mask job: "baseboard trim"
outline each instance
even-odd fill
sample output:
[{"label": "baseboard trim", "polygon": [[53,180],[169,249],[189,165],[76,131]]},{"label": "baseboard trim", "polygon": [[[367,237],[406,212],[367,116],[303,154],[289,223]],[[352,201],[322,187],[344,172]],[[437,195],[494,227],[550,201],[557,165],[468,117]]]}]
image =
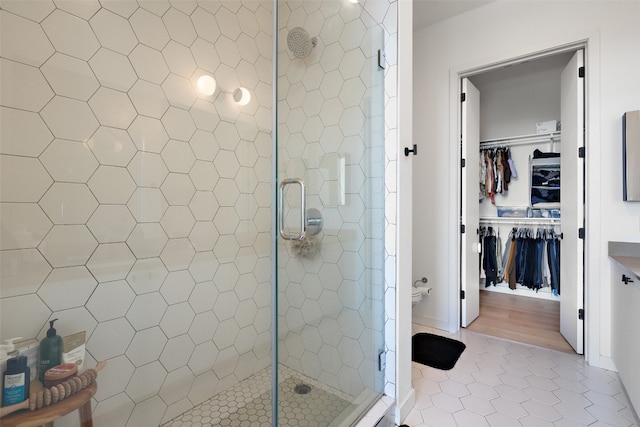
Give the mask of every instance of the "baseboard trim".
[{"label": "baseboard trim", "polygon": [[402,422],[409,414],[414,407],[416,398],[415,393],[415,389],[411,388],[410,391],[402,402],[398,402],[395,407],[395,411],[394,420],[397,425],[402,424]]}]

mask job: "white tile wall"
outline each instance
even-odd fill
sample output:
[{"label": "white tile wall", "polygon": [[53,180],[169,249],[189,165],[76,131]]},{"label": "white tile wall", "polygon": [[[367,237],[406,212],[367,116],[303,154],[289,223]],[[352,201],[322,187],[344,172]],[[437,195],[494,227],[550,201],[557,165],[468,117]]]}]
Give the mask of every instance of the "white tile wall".
[{"label": "white tile wall", "polygon": [[[0,192],[1,336],[43,337],[47,319],[59,317],[58,332],[63,335],[87,329],[88,362],[109,360],[96,399],[95,415],[99,425],[156,425],[269,364],[270,283],[271,75],[272,2],[164,1],[37,1],[3,0],[1,7],[0,146]],[[290,67],[282,86],[289,105],[281,109],[289,127],[280,136],[301,142],[300,150],[283,155],[283,164],[298,158],[305,169],[322,168],[318,158],[325,152],[340,150],[341,143],[357,144],[369,114],[359,100],[372,84],[361,72],[372,52],[364,48],[370,16],[381,15],[374,1],[365,2],[359,12],[340,5],[340,1],[292,3],[285,26],[300,25],[319,36],[321,56]],[[354,341],[335,341],[327,333],[339,334],[342,325],[352,338],[371,327],[355,310],[369,297],[352,265],[370,265],[356,253],[371,236],[368,230],[357,245],[339,236],[362,234],[358,224],[369,202],[356,197],[349,200],[358,210],[327,208],[327,244],[342,251],[323,251],[321,263],[304,263],[295,310],[288,317],[297,330],[291,346],[300,359],[292,364],[339,386],[338,377],[359,378],[355,358],[346,371],[334,362]],[[197,94],[193,82],[205,72],[216,76],[219,90],[212,98]],[[253,98],[246,107],[237,107],[229,95],[239,84],[248,88]],[[362,153],[349,160],[350,176],[356,178]],[[365,42],[337,42],[341,31]],[[344,218],[355,227],[330,229]],[[358,193],[363,187],[349,180],[350,192]],[[346,298],[349,308],[340,312],[338,298]],[[292,61],[282,55],[284,71]],[[320,280],[330,280],[324,292]]]}]

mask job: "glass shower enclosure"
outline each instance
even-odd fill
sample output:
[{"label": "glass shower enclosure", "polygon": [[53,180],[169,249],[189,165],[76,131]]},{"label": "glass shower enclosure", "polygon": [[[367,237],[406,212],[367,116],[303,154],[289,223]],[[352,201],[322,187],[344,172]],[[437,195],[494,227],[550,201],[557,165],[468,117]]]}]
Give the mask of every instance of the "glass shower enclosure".
[{"label": "glass shower enclosure", "polygon": [[[384,223],[384,41],[382,27],[361,4],[338,0],[321,1],[278,1],[276,140],[277,210],[277,332],[278,396],[277,425],[350,425],[381,395],[384,385]],[[368,6],[375,9],[375,1],[369,0]]]},{"label": "glass shower enclosure", "polygon": [[[385,198],[389,191],[385,182],[385,101],[384,41],[391,38],[382,21],[394,21],[395,0],[64,0],[1,0],[0,15],[0,341],[23,336],[25,346],[42,339],[52,319],[60,336],[86,332],[85,368],[106,360],[93,401],[94,424],[112,427],[202,425],[350,426],[382,395],[385,385]],[[77,425],[77,413],[55,423]]]}]

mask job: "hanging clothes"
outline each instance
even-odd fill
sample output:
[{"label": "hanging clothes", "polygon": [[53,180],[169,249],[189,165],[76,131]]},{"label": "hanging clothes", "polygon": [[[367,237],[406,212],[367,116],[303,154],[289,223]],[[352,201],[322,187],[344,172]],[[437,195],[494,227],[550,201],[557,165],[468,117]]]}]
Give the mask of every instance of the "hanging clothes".
[{"label": "hanging clothes", "polygon": [[480,191],[480,201],[484,198],[490,199],[492,204],[496,205],[495,198],[495,194],[503,194],[507,192],[511,178],[518,176],[513,171],[512,167],[513,161],[510,161],[510,149],[503,147],[482,149],[480,153],[480,168],[479,177],[480,183],[479,187]]},{"label": "hanging clothes", "polygon": [[[515,290],[518,285],[537,291],[549,285],[554,295],[558,296],[560,292],[560,254],[559,237],[553,230],[539,229],[535,231],[526,227],[518,228],[514,227],[509,234],[505,247],[505,251],[500,255],[496,248],[496,259],[500,261],[498,280],[508,283],[510,289]],[[483,268],[487,278],[485,286],[491,285],[491,260],[485,251],[485,258],[483,258]],[[492,250],[492,239],[486,239],[491,235],[484,235],[483,240],[484,251]]]},{"label": "hanging clothes", "polygon": [[482,238],[483,246],[483,256],[482,267],[485,274],[485,287],[492,285],[496,285],[498,282],[498,265],[496,253],[497,240],[494,231],[492,227],[488,227],[484,233]]}]

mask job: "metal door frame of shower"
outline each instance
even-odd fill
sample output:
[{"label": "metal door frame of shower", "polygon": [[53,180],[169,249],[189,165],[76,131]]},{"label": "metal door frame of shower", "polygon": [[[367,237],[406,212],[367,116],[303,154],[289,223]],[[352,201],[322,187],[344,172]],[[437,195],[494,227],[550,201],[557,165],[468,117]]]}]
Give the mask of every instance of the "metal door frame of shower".
[{"label": "metal door frame of shower", "polygon": [[272,95],[273,106],[272,111],[272,174],[271,181],[272,185],[271,210],[272,219],[271,224],[272,235],[271,244],[272,260],[271,287],[271,301],[272,310],[271,325],[272,323],[271,346],[272,360],[271,364],[272,426],[278,427],[278,329],[278,288],[277,284],[278,276],[277,268],[278,262],[278,233],[277,235],[278,223],[277,201],[278,199],[278,180],[277,157],[278,151],[277,140],[278,110],[277,105],[278,83],[278,45],[279,41],[278,32],[278,19],[279,9],[278,4],[279,0],[273,0],[273,10],[272,14],[273,24],[272,53],[272,70],[273,74]]}]

